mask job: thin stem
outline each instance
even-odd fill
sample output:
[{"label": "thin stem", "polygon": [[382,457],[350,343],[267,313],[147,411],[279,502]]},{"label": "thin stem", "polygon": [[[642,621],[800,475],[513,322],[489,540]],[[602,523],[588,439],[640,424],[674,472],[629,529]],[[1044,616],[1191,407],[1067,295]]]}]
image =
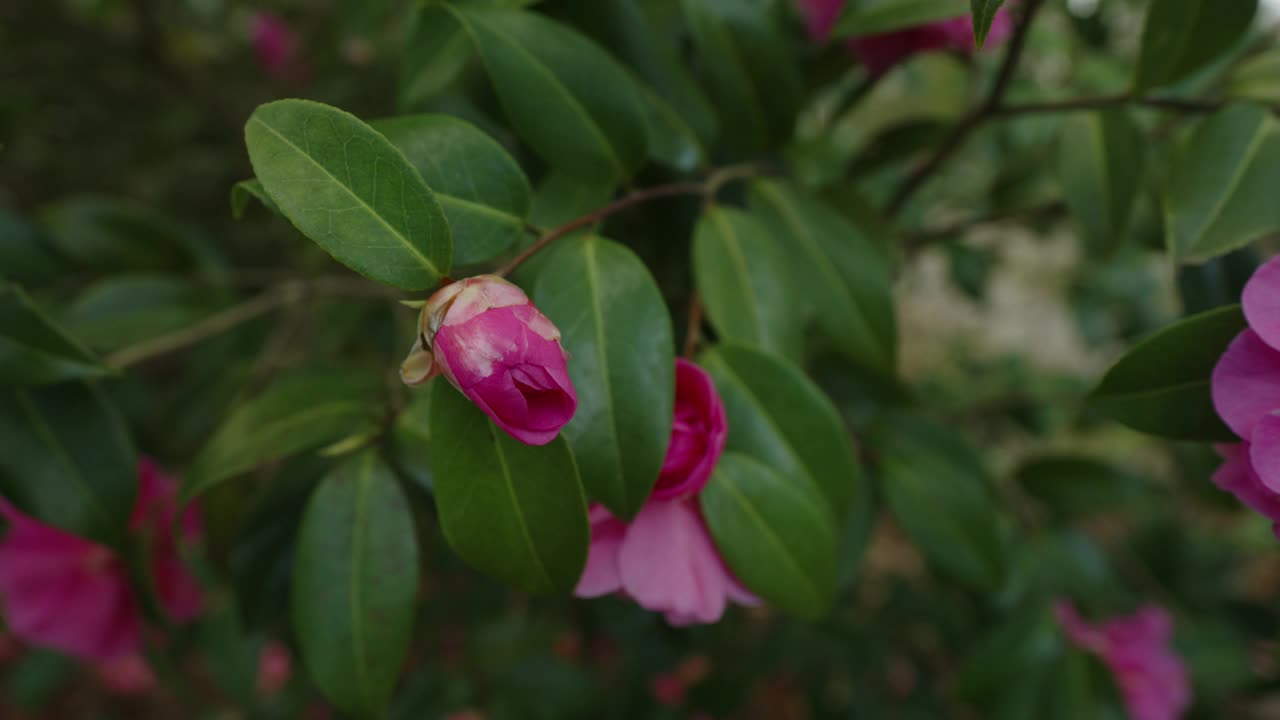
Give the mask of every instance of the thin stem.
[{"label": "thin stem", "polygon": [[934,242],[947,240],[963,234],[972,228],[1015,220],[1031,220],[1055,218],[1065,213],[1066,205],[1061,201],[1053,201],[1038,205],[979,216],[939,227],[927,229],[904,237],[904,252],[908,254]]},{"label": "thin stem", "polygon": [[1009,87],[1025,50],[1031,25],[1044,0],[1027,0],[1024,11],[997,74],[995,82],[983,101],[977,105],[956,125],[931,157],[905,180],[892,197],[886,209],[887,214],[891,216],[898,214],[918,191],[959,151],[970,136],[986,119],[998,110]]},{"label": "thin stem", "polygon": [[504,278],[533,256],[557,240],[582,228],[587,227],[623,210],[658,198],[685,195],[700,195],[706,192],[707,184],[702,182],[681,182],[649,188],[631,193],[599,209],[570,221],[543,234],[531,245],[494,273]]},{"label": "thin stem", "polygon": [[1080,98],[1013,105],[1002,105],[993,112],[993,116],[1008,117],[1065,112],[1097,110],[1126,105],[1131,103],[1154,109],[1189,114],[1209,114],[1224,107],[1224,102],[1219,100],[1148,97],[1134,99],[1125,93],[1116,95]]},{"label": "thin stem", "polygon": [[688,317],[685,340],[682,356],[689,359],[694,358],[701,335],[701,328],[703,317],[703,306],[697,289],[692,292],[689,302]]}]

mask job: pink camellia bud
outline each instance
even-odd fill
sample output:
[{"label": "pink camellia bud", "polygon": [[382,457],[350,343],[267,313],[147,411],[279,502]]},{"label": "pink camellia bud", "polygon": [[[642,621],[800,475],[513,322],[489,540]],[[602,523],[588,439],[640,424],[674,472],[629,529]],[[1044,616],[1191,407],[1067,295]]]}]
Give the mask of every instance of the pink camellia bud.
[{"label": "pink camellia bud", "polygon": [[675,415],[671,441],[660,477],[645,505],[629,525],[598,504],[588,510],[592,536],[586,566],[574,593],[580,597],[595,597],[622,591],[646,609],[664,613],[669,624],[678,626],[719,621],[730,600],[745,605],[759,605],[759,600],[739,584],[722,560],[703,518],[697,500],[724,448],[728,430],[723,405],[708,374],[698,366],[682,359],[677,361]]},{"label": "pink camellia bud", "polygon": [[578,397],[566,369],[567,355],[561,346],[559,330],[538,311],[520,288],[496,275],[482,275],[449,284],[438,291],[422,306],[417,342],[400,369],[403,382],[417,386],[439,372],[492,419],[503,430],[524,444],[542,445],[550,442],[574,415]]},{"label": "pink camellia bud", "polygon": [[1145,606],[1132,615],[1117,617],[1096,625],[1085,622],[1070,602],[1060,600],[1054,608],[1058,621],[1070,641],[1078,647],[1098,656],[1109,669],[1119,688],[1131,720],[1178,720],[1191,704],[1191,688],[1188,673],[1181,659],[1170,647],[1173,630],[1173,620],[1167,611],[1157,606]]}]

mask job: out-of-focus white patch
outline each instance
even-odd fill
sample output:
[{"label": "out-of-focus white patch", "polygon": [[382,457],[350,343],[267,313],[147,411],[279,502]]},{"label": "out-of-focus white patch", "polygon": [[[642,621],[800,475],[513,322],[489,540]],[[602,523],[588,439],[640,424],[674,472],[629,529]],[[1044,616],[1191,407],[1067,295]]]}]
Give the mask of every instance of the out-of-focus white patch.
[{"label": "out-of-focus white patch", "polygon": [[1067,5],[1070,12],[1078,17],[1087,17],[1092,15],[1096,10],[1099,4],[1100,0],[1068,0]]}]

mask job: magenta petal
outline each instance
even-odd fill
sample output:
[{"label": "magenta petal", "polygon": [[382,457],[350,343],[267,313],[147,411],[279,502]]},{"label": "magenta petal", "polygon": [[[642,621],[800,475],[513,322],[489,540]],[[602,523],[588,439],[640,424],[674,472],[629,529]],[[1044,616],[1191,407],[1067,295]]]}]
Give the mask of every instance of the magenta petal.
[{"label": "magenta petal", "polygon": [[1280,408],[1280,353],[1263,342],[1256,332],[1247,328],[1233,340],[1216,365],[1211,376],[1211,389],[1213,401],[1217,412],[1230,429],[1243,439],[1251,439],[1254,425],[1263,417]]},{"label": "magenta petal", "polygon": [[624,590],[646,609],[666,613],[679,624],[694,622],[709,623],[719,620],[724,611],[728,599],[723,566],[706,528],[694,504],[687,500],[651,501],[645,505],[628,528],[619,556],[619,564]]},{"label": "magenta petal", "polygon": [[591,538],[586,565],[574,592],[577,597],[591,598],[609,594],[621,590],[622,584],[618,561],[619,552],[627,529],[626,524],[612,516],[603,506],[593,505],[588,513],[591,526]]},{"label": "magenta petal", "polygon": [[1249,448],[1249,461],[1260,482],[1272,492],[1280,492],[1280,418],[1272,413],[1264,416],[1255,424]]},{"label": "magenta petal", "polygon": [[798,7],[805,19],[810,38],[819,42],[823,41],[830,35],[845,4],[845,0],[797,0]]},{"label": "magenta petal", "polygon": [[1242,303],[1245,316],[1251,329],[1257,333],[1261,340],[1273,349],[1280,350],[1280,255],[1268,261],[1257,269],[1246,284],[1242,294]]},{"label": "magenta petal", "polygon": [[688,496],[697,493],[704,487],[725,447],[728,431],[725,409],[711,378],[706,371],[689,361],[682,358],[676,361],[676,380],[675,413],[671,438],[666,457],[652,495],[655,500]]},{"label": "magenta petal", "polygon": [[1254,471],[1250,464],[1251,449],[1248,443],[1234,445],[1218,446],[1218,450],[1224,457],[1224,462],[1212,476],[1212,480],[1219,488],[1236,496],[1238,500],[1250,508],[1275,522],[1280,522],[1280,495],[1267,488]]}]

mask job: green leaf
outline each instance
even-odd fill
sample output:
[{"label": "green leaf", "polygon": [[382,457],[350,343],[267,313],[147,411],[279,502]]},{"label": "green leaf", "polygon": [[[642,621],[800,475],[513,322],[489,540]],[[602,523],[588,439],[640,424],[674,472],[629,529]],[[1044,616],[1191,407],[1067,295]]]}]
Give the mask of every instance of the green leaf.
[{"label": "green leaf", "polygon": [[1275,120],[1266,108],[1248,104],[1231,105],[1202,122],[1194,131],[1174,161],[1164,198],[1169,249],[1181,261],[1200,261],[1228,252],[1280,228],[1280,203],[1275,202],[1274,189],[1280,185],[1280,137]]},{"label": "green leaf", "polygon": [[458,265],[470,265],[490,259],[509,248],[523,236],[532,191],[522,170],[501,145],[467,122],[446,115],[412,115],[376,121],[371,126],[388,138],[419,172],[433,192],[447,219],[454,238],[453,262]]},{"label": "green leaf", "polygon": [[796,272],[792,286],[808,288],[803,297],[812,303],[806,309],[813,321],[830,336],[850,359],[882,373],[892,374],[896,356],[896,329],[889,267],[874,244],[827,205],[785,181],[761,180],[752,185],[750,193],[751,209],[766,222],[775,237],[782,238],[790,251],[788,255]]},{"label": "green leaf", "polygon": [[126,423],[99,389],[87,383],[69,382],[43,388],[0,392],[0,494],[41,520],[74,533],[116,546],[122,543],[134,503],[137,483],[137,460]]},{"label": "green leaf", "polygon": [[1004,4],[1005,0],[971,0],[970,4],[973,21],[973,27],[975,39],[978,48],[982,48],[998,11]]},{"label": "green leaf", "polygon": [[320,447],[345,437],[368,431],[376,427],[379,408],[376,383],[348,372],[334,371],[300,371],[277,380],[261,394],[234,410],[197,456],[184,480],[183,496],[189,499],[234,476],[251,469],[264,462]]},{"label": "green leaf", "polygon": [[1030,459],[1019,466],[1014,476],[1025,491],[1045,504],[1059,517],[1067,517],[1117,509],[1140,498],[1143,493],[1143,484],[1140,478],[1109,463],[1087,457],[1064,455],[1050,455]]},{"label": "green leaf", "polygon": [[1151,0],[1141,40],[1141,48],[1136,69],[1135,90],[1139,92],[1172,84],[1189,76],[1239,43],[1252,24],[1259,0]]},{"label": "green leaf", "polygon": [[237,219],[241,219],[250,201],[255,199],[273,213],[280,214],[280,210],[269,196],[259,180],[254,178],[237,182],[232,186],[230,200],[233,217]]},{"label": "green leaf", "polygon": [[1149,336],[1132,347],[1111,367],[1090,397],[1090,407],[1104,415],[1139,431],[1172,439],[1199,441],[1232,441],[1236,438],[1217,415],[1211,397],[1210,380],[1213,369],[1230,342],[1247,325],[1240,307],[1236,305],[1185,318]]},{"label": "green leaf", "polygon": [[829,610],[834,596],[835,578],[836,532],[824,498],[808,483],[785,477],[774,469],[746,455],[727,451],[721,458],[710,480],[698,497],[717,546],[728,564],[745,585],[771,604],[808,619],[818,619]]},{"label": "green leaf", "polygon": [[431,427],[432,441],[432,472],[441,527],[450,546],[469,564],[529,593],[569,592],[575,585],[585,565],[589,531],[582,486],[572,452],[562,436],[546,446],[531,446],[518,442],[496,427],[481,411],[455,389],[438,380],[432,390]]},{"label": "green leaf", "polygon": [[1081,230],[1086,247],[1094,254],[1109,254],[1123,242],[1143,180],[1143,150],[1146,140],[1125,110],[1111,110],[1076,115],[1066,120],[1058,143],[1058,166],[1064,197]]},{"label": "green leaf", "polygon": [[324,695],[339,708],[362,717],[382,717],[411,644],[418,579],[418,546],[411,509],[394,477],[372,450],[354,456],[326,476],[309,501],[299,532],[293,584],[293,625],[308,672]]},{"label": "green leaf", "polygon": [[105,350],[114,350],[183,328],[200,320],[217,311],[220,305],[216,294],[181,277],[169,275],[117,275],[95,283],[84,290],[66,312],[64,318],[69,328],[89,346]]},{"label": "green leaf", "polygon": [[74,197],[61,201],[43,214],[49,239],[60,255],[75,263],[99,272],[114,270],[182,270],[197,266],[207,267],[211,263],[210,250],[198,235],[173,219],[153,209],[125,199],[93,195]]},{"label": "green leaf", "polygon": [[637,85],[628,72],[596,44],[569,27],[532,12],[482,8],[470,5],[450,7],[472,38],[504,108],[517,133],[553,168],[588,180],[619,181],[630,177],[643,161],[647,151],[645,112]]},{"label": "green leaf", "polygon": [[341,262],[373,280],[407,290],[423,290],[433,287],[448,273],[453,252],[449,226],[442,211],[423,179],[389,140],[347,112],[315,102],[290,99],[261,105],[250,117],[244,133],[255,174],[280,210],[300,231]]},{"label": "green leaf", "polygon": [[[973,11],[973,17],[978,18],[978,5],[1001,4],[992,0],[913,0],[865,0],[861,2],[847,4],[833,31],[833,38],[878,34],[961,16]],[[990,14],[994,18],[994,8]],[[985,29],[981,37],[985,39]]]},{"label": "green leaf", "polygon": [[724,143],[737,155],[757,154],[791,138],[796,115],[801,101],[802,89],[797,60],[791,56],[784,42],[786,34],[770,0],[683,0],[682,4],[696,50],[702,62],[703,83],[720,115],[727,120],[720,127]]},{"label": "green leaf", "polygon": [[541,269],[534,292],[535,303],[561,331],[563,346],[570,355],[569,371],[580,399],[575,415],[562,432],[572,448],[588,494],[622,518],[630,519],[643,506],[661,470],[671,433],[674,398],[674,342],[670,318],[662,295],[644,263],[623,245],[595,236],[560,247]]},{"label": "green leaf", "polygon": [[778,244],[759,220],[743,211],[713,206],[706,210],[696,224],[693,243],[693,270],[696,284],[712,325],[723,340],[757,348],[792,359],[798,359],[802,353],[802,320],[790,282],[787,260]]},{"label": "green leaf", "polygon": [[690,172],[707,163],[707,153],[694,131],[676,112],[669,104],[648,87],[642,87],[641,91],[645,100],[645,112],[649,155],[654,161],[683,172]]},{"label": "green leaf", "polygon": [[1273,105],[1280,104],[1280,48],[1272,48],[1247,59],[1234,68],[1225,92],[1229,97],[1250,100]]},{"label": "green leaf", "polygon": [[395,468],[402,474],[428,493],[433,493],[434,482],[431,473],[430,396],[434,383],[416,389],[408,403],[397,417],[392,431],[391,442]]},{"label": "green leaf", "polygon": [[18,216],[8,212],[0,211],[0,278],[33,286],[45,286],[56,280],[63,271],[64,262],[54,251],[47,237],[33,224]]},{"label": "green leaf", "polygon": [[0,283],[0,387],[19,385],[42,385],[74,379],[100,376],[112,372],[97,357],[50,319],[20,287]]},{"label": "green leaf", "polygon": [[955,691],[960,697],[970,700],[990,700],[1004,691],[1029,669],[1053,664],[1062,657],[1064,650],[1063,635],[1048,605],[1037,604],[1030,607],[1018,609],[999,625],[983,635],[970,650],[960,667],[955,682]]},{"label": "green leaf", "polygon": [[726,449],[753,457],[769,465],[790,480],[807,479],[829,503],[835,516],[841,520],[854,501],[869,502],[862,477],[853,456],[850,438],[838,412],[821,390],[792,365],[772,356],[748,348],[723,345],[703,354],[699,361],[712,376],[725,406],[730,430]]},{"label": "green leaf", "polygon": [[431,3],[414,3],[410,16],[401,59],[398,96],[399,108],[410,109],[435,96],[449,86],[465,67],[475,53],[465,29],[443,5]]},{"label": "green leaf", "polygon": [[960,581],[991,593],[1002,587],[1008,572],[1009,559],[1001,537],[1002,519],[994,504],[990,489],[990,479],[980,459],[965,441],[945,427],[931,422],[903,415],[891,415],[874,427],[868,438],[868,446],[879,452],[882,487],[891,511],[927,559],[939,568]]}]

